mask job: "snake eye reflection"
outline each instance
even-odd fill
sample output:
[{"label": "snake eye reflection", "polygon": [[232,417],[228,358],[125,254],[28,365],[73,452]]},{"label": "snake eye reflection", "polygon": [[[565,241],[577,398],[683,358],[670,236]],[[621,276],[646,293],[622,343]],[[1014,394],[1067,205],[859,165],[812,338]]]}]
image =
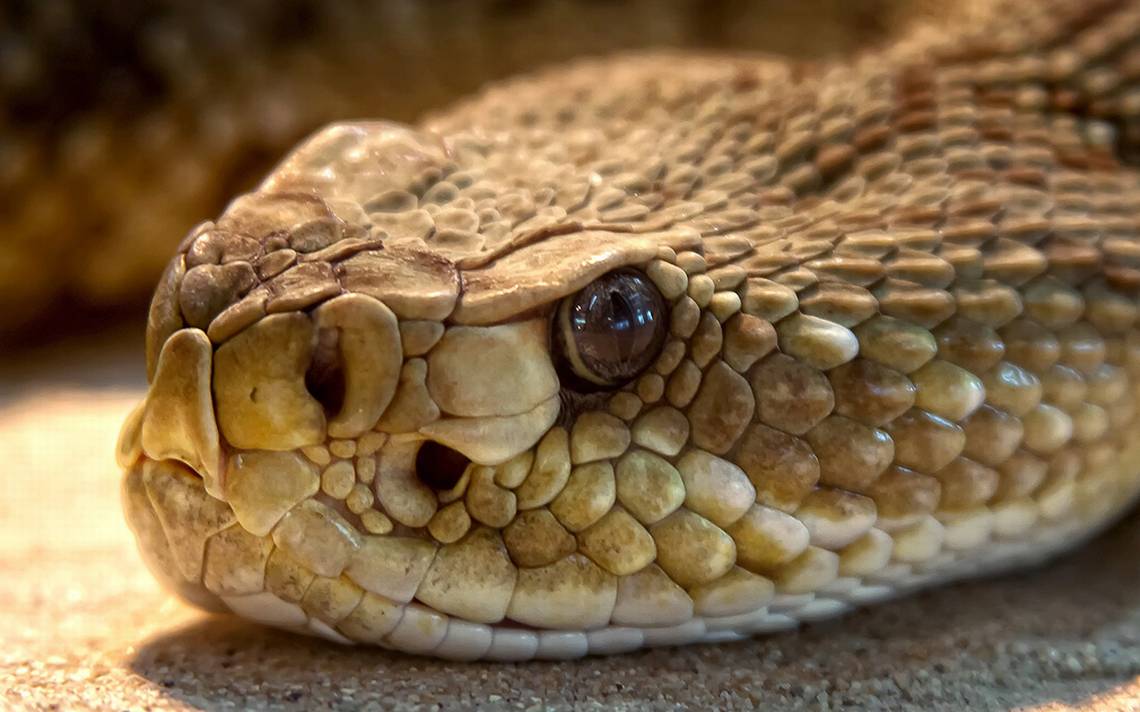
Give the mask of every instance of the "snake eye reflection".
[{"label": "snake eye reflection", "polygon": [[662,347],[667,331],[667,308],[664,298],[648,278],[638,271],[625,269],[608,273],[562,301],[555,317],[554,340],[560,361],[559,368],[563,384],[575,391],[592,391],[619,387],[636,376],[653,362]]}]

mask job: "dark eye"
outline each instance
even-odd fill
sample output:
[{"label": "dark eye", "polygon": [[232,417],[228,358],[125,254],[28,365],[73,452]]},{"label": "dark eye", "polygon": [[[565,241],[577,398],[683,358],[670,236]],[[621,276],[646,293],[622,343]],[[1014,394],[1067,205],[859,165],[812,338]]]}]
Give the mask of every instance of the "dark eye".
[{"label": "dark eye", "polygon": [[624,269],[608,273],[562,301],[555,317],[554,334],[555,346],[560,358],[560,373],[564,385],[574,390],[589,391],[619,387],[636,376],[652,363],[660,351],[667,332],[667,307],[663,297],[646,275],[634,270]]}]

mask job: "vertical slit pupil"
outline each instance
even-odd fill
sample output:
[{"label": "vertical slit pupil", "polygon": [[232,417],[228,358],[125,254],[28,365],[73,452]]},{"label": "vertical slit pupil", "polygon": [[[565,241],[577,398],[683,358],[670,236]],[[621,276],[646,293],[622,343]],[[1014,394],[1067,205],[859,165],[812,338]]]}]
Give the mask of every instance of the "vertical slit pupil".
[{"label": "vertical slit pupil", "polygon": [[619,291],[615,290],[610,292],[610,309],[608,329],[611,339],[614,357],[616,364],[623,364],[631,359],[633,355],[634,340],[633,335],[636,325],[634,321],[634,311],[627,296]]},{"label": "vertical slit pupil", "polygon": [[629,300],[625,295],[617,291],[611,291],[610,296],[611,318],[612,323],[616,330],[621,331],[629,331],[632,327],[632,311]]},{"label": "vertical slit pupil", "polygon": [[418,479],[423,483],[434,490],[441,491],[452,489],[458,483],[470,462],[468,458],[457,451],[433,441],[427,441],[419,450],[416,457],[416,471]]}]

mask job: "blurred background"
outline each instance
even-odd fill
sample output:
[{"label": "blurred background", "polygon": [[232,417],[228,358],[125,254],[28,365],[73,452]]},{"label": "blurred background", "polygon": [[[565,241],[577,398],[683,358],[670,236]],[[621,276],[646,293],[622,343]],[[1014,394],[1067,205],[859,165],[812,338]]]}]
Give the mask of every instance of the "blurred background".
[{"label": "blurred background", "polygon": [[283,0],[115,0],[10,0],[0,4],[0,305],[0,341],[7,352],[125,318],[141,323],[149,294],[176,245],[194,224],[214,217],[235,194],[248,189],[300,138],[331,120],[380,117],[409,123],[494,79],[580,56],[659,46],[776,53],[804,61],[847,54],[883,40],[915,7],[893,0],[802,0],[798,2],[730,0]]}]

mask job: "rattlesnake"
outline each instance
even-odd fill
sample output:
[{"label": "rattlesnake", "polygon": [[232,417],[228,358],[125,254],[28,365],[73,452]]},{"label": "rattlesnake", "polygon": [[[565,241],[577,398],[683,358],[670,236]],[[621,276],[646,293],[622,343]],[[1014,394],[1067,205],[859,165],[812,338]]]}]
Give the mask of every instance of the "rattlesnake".
[{"label": "rattlesnake", "polygon": [[452,659],[564,658],[781,631],[930,584],[1039,562],[1093,535],[1126,509],[1140,491],[1138,269],[1140,180],[1132,167],[1140,6],[1121,3],[1012,3],[978,7],[962,25],[926,29],[851,62],[810,67],[750,57],[663,51],[581,61],[502,83],[416,127],[376,121],[334,124],[303,142],[260,185],[185,237],[153,297],[147,331],[148,396],[126,423],[119,445],[125,514],[155,575],[190,601],[289,629]]}]

